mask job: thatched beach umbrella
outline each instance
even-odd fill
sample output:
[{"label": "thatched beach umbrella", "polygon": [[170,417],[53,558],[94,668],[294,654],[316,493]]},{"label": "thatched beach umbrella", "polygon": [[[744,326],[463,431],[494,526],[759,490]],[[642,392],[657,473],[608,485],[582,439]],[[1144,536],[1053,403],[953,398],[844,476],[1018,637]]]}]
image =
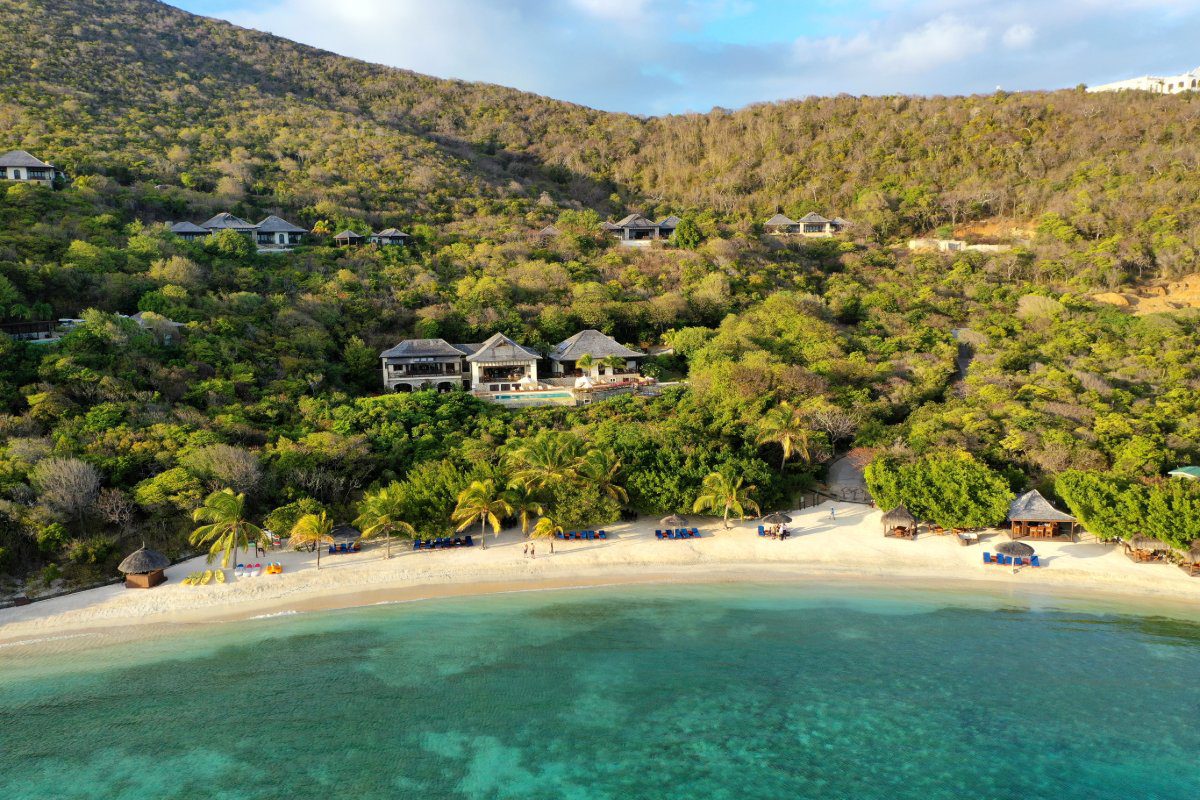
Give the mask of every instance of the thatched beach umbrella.
[{"label": "thatched beach umbrella", "polygon": [[913,514],[902,504],[891,510],[885,513],[882,518],[884,532],[898,528],[911,528],[916,526],[916,520]]},{"label": "thatched beach umbrella", "polygon": [[774,512],[762,518],[763,523],[774,525],[791,523],[793,518],[782,512]]},{"label": "thatched beach umbrella", "polygon": [[128,556],[119,564],[118,569],[122,574],[126,575],[126,586],[130,588],[150,588],[165,581],[164,570],[170,566],[170,560],[161,553],[148,549],[144,546]]},{"label": "thatched beach umbrella", "polygon": [[660,519],[660,525],[669,528],[673,528],[682,527],[687,525],[687,520],[676,513]]},{"label": "thatched beach umbrella", "polygon": [[1021,557],[1028,557],[1034,554],[1034,548],[1024,542],[1014,541],[1001,542],[997,547],[997,551],[1006,555]]},{"label": "thatched beach umbrella", "polygon": [[1192,542],[1189,550],[1184,554],[1187,561],[1194,564],[1200,564],[1200,539],[1199,539]]}]

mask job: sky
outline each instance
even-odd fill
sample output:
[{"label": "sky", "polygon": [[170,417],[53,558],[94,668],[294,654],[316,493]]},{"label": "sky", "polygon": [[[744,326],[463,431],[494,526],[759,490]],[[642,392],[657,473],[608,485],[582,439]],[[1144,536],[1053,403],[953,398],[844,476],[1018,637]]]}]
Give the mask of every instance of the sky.
[{"label": "sky", "polygon": [[1063,88],[1149,74],[1175,75],[1200,66],[1200,0],[860,0],[490,0],[169,0],[173,5],[353,57],[441,77],[496,83],[606,110],[655,115],[744,106],[754,102],[833,94],[961,94],[1010,90]]}]

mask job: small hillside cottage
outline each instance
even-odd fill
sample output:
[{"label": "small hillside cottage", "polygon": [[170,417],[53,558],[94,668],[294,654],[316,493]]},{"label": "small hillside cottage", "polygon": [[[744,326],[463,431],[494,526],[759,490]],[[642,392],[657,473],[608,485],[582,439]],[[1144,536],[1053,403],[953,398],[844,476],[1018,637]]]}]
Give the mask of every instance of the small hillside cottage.
[{"label": "small hillside cottage", "polygon": [[303,235],[307,233],[306,229],[297,226],[275,215],[270,215],[258,224],[255,231],[257,242],[260,246],[265,246],[281,248],[289,248],[301,243]]},{"label": "small hillside cottage", "polygon": [[373,234],[370,238],[371,243],[383,246],[397,246],[406,245],[409,235],[395,228],[389,228]]},{"label": "small hillside cottage", "polygon": [[840,234],[848,224],[845,220],[840,218],[828,219],[812,211],[798,220],[793,220],[781,213],[775,215],[764,223],[764,230],[770,235],[796,235],[814,238],[827,238]]},{"label": "small hillside cottage", "polygon": [[0,155],[0,180],[4,180],[37,183],[45,185],[52,185],[56,179],[65,179],[65,173],[52,164],[43,161],[23,150],[16,150]]},{"label": "small hillside cottage", "polygon": [[655,222],[640,214],[635,213],[629,215],[616,223],[603,223],[601,227],[604,231],[616,236],[623,244],[630,243],[645,243],[655,240],[669,239],[680,223],[680,218],[676,216],[670,216],[660,222]]},{"label": "small hillside cottage", "polygon": [[356,246],[364,244],[367,240],[367,237],[352,230],[345,230],[332,237],[337,246]]}]

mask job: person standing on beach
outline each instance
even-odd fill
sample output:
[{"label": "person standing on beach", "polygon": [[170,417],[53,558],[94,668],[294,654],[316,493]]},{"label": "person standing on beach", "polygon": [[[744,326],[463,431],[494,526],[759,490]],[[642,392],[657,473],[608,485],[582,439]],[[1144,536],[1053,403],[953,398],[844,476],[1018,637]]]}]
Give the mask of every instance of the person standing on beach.
[{"label": "person standing on beach", "polygon": [[836,519],[836,508],[832,506],[831,505],[829,517],[830,515],[830,520],[832,521]]},{"label": "person standing on beach", "polygon": [[529,545],[530,544],[526,543],[523,548],[523,556],[528,557],[529,553]]},{"label": "person standing on beach", "polygon": [[529,554],[531,558],[536,558],[535,549],[536,546],[535,543],[530,543]]}]

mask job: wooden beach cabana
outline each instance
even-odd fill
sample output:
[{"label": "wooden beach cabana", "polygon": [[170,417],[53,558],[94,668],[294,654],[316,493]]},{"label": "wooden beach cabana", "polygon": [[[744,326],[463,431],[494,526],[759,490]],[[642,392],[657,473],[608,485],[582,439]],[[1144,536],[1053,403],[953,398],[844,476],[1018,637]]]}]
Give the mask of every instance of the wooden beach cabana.
[{"label": "wooden beach cabana", "polygon": [[1146,563],[1163,560],[1176,549],[1169,543],[1150,537],[1138,534],[1123,541],[1126,555],[1132,560],[1138,563]]},{"label": "wooden beach cabana", "polygon": [[1010,505],[1008,519],[1010,526],[1010,538],[1015,540],[1026,537],[1044,539],[1064,538],[1074,541],[1077,521],[1073,516],[1055,509],[1038,490],[1032,490],[1016,498]]},{"label": "wooden beach cabana", "polygon": [[164,570],[170,565],[170,560],[162,554],[156,551],[147,549],[143,547],[126,557],[118,567],[118,571],[125,575],[125,584],[127,588],[136,588],[149,589],[166,581]]},{"label": "wooden beach cabana", "polygon": [[886,537],[891,537],[915,539],[917,530],[917,522],[914,515],[902,504],[885,513],[882,518],[883,532]]},{"label": "wooden beach cabana", "polygon": [[1191,577],[1200,577],[1200,539],[1193,541],[1189,549],[1183,553],[1183,557],[1179,566]]}]

